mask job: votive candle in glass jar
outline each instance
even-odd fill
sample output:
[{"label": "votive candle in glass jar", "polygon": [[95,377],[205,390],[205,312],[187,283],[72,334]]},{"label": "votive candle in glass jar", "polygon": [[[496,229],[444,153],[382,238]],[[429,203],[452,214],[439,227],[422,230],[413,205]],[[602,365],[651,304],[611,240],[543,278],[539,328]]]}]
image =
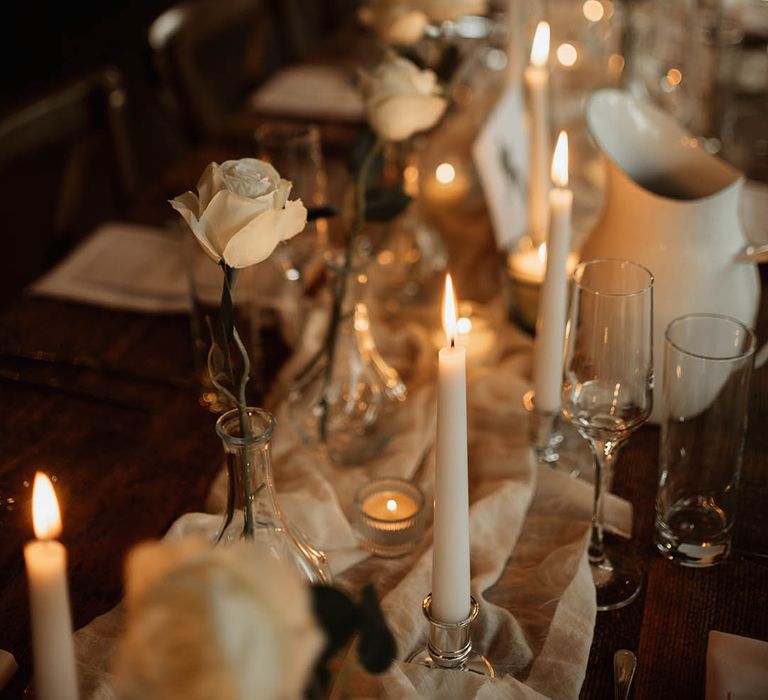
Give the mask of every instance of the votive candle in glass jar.
[{"label": "votive candle in glass jar", "polygon": [[396,557],[404,555],[413,549],[420,540],[424,532],[424,497],[419,488],[410,482],[403,479],[392,477],[372,479],[359,488],[354,497],[354,524],[357,536],[362,546],[375,554],[384,557]]}]

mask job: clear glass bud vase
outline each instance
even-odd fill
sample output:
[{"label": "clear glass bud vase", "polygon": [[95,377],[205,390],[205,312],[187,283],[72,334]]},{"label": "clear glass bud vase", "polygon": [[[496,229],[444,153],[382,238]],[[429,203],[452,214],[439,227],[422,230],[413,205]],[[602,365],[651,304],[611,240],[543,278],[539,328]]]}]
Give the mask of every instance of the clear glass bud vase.
[{"label": "clear glass bud vase", "polygon": [[279,507],[273,483],[271,460],[271,441],[276,421],[271,413],[263,409],[248,407],[246,411],[250,434],[243,438],[239,410],[234,408],[220,416],[216,424],[216,430],[223,443],[229,480],[226,513],[217,537],[217,543],[225,543],[243,539],[252,539],[257,545],[266,547],[273,556],[294,566],[312,583],[331,583],[331,574],[324,553],[313,547],[302,533],[288,522]]},{"label": "clear glass bud vase", "polygon": [[324,448],[332,462],[354,466],[363,464],[378,454],[395,434],[395,416],[398,405],[406,399],[407,391],[396,370],[386,363],[379,352],[371,332],[369,312],[363,297],[368,279],[363,267],[358,265],[348,271],[338,257],[327,264],[335,299],[341,299],[335,332],[330,331],[325,345],[309,365],[297,375],[289,395],[289,413],[300,436],[308,444]]}]

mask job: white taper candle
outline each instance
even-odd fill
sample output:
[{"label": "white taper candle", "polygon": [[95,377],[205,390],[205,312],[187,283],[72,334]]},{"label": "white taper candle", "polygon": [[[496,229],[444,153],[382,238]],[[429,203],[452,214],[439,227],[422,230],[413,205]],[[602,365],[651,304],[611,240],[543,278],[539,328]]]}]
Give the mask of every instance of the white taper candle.
[{"label": "white taper candle", "polygon": [[39,700],[78,700],[78,693],[71,617],[66,574],[67,556],[65,547],[55,539],[61,532],[61,523],[58,505],[53,487],[47,476],[38,473],[35,478],[33,493],[33,515],[36,539],[25,546],[24,555],[29,584],[34,663],[34,677],[35,697]]},{"label": "white taper candle", "polygon": [[443,308],[443,317],[448,345],[439,351],[438,397],[436,453],[434,521],[433,530],[432,616],[440,622],[455,623],[467,618],[470,610],[470,573],[466,386],[466,365],[465,348],[456,345],[456,306],[451,279],[449,274],[446,279],[446,290]]},{"label": "white taper candle", "polygon": [[546,240],[549,214],[547,196],[550,185],[548,174],[548,163],[551,149],[549,131],[549,101],[548,97],[549,71],[547,65],[549,56],[550,28],[547,22],[541,21],[537,26],[531,50],[530,65],[525,68],[524,81],[527,89],[528,101],[530,148],[528,190],[528,212],[529,234],[535,245],[539,245]]},{"label": "white taper candle", "polygon": [[534,343],[534,384],[536,409],[543,412],[556,412],[560,411],[563,362],[563,350],[567,305],[567,286],[568,282],[567,263],[571,234],[571,216],[573,193],[568,187],[568,142],[566,132],[560,131],[552,162],[552,178],[555,186],[549,193],[550,218],[545,279],[541,290]]}]

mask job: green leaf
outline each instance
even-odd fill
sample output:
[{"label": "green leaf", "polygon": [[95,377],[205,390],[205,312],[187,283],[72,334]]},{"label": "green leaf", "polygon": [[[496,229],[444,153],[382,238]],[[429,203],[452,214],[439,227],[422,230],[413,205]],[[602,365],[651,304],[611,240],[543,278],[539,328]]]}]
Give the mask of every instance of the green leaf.
[{"label": "green leaf", "polygon": [[396,643],[391,631],[388,627],[381,611],[375,590],[371,584],[367,584],[362,591],[360,603],[358,607],[360,616],[359,627],[359,644],[358,651],[360,662],[367,671],[374,674],[382,673],[390,666],[396,655]]},{"label": "green leaf", "polygon": [[365,218],[368,221],[379,222],[389,222],[404,212],[411,200],[412,199],[400,189],[395,187],[376,187],[378,188],[369,189],[366,194],[366,201]]},{"label": "green leaf", "polygon": [[312,207],[307,209],[307,221],[310,222],[320,219],[327,218],[332,218],[338,215],[338,210],[331,206],[322,206],[320,207]]},{"label": "green leaf", "polygon": [[209,330],[211,341],[208,357],[208,368],[210,376],[213,380],[220,380],[226,377],[226,357],[221,345],[217,342],[216,335],[210,316],[206,316],[206,321]]},{"label": "green leaf", "polygon": [[451,44],[444,51],[435,70],[438,80],[443,83],[449,83],[460,64],[461,58],[459,47],[455,44]]},{"label": "green leaf", "polygon": [[[370,150],[377,141],[377,137],[370,127],[366,126],[357,139],[350,153],[347,164],[348,169],[354,180],[357,180],[357,175]],[[383,153],[380,151],[374,158],[369,166],[366,181],[366,187],[377,181],[381,176],[384,164]]]},{"label": "green leaf", "polygon": [[326,644],[325,655],[329,658],[346,644],[358,628],[358,612],[354,603],[345,593],[333,587],[317,584],[311,587],[313,612],[319,624],[326,633]]},{"label": "green leaf", "polygon": [[409,47],[404,47],[398,52],[401,57],[406,59],[412,62],[418,68],[422,70],[428,67],[423,59],[413,48]]}]

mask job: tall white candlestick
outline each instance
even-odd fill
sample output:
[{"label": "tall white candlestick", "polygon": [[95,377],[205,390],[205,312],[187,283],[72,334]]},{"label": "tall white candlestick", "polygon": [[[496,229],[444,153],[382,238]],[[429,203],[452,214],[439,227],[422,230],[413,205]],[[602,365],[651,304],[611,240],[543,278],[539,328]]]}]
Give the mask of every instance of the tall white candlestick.
[{"label": "tall white candlestick", "polygon": [[67,554],[63,545],[53,539],[60,533],[60,521],[55,494],[49,479],[38,472],[35,479],[33,500],[36,540],[28,543],[23,550],[29,582],[33,644],[35,697],[41,700],[78,700],[78,695],[72,627],[66,576]]},{"label": "tall white candlestick", "polygon": [[549,73],[547,66],[549,51],[550,28],[547,22],[539,22],[534,38],[531,53],[531,64],[525,68],[524,79],[527,88],[529,113],[530,153],[528,189],[528,207],[529,233],[535,244],[539,245],[546,240],[549,214],[547,195],[550,185],[548,174],[548,163],[550,152],[548,87]]},{"label": "tall white candlestick", "polygon": [[470,611],[470,570],[466,393],[466,363],[465,348],[456,346],[456,305],[449,275],[446,280],[446,298],[444,304],[444,323],[449,344],[439,351],[438,398],[434,516],[433,533],[432,616],[440,622],[453,623],[466,619]]},{"label": "tall white candlestick", "polygon": [[568,275],[567,264],[571,234],[571,216],[573,193],[567,186],[567,136],[565,132],[560,132],[552,164],[553,180],[556,186],[549,193],[550,216],[546,271],[540,298],[534,347],[534,384],[536,409],[543,412],[556,412],[560,411],[563,362],[563,350],[566,316]]}]

